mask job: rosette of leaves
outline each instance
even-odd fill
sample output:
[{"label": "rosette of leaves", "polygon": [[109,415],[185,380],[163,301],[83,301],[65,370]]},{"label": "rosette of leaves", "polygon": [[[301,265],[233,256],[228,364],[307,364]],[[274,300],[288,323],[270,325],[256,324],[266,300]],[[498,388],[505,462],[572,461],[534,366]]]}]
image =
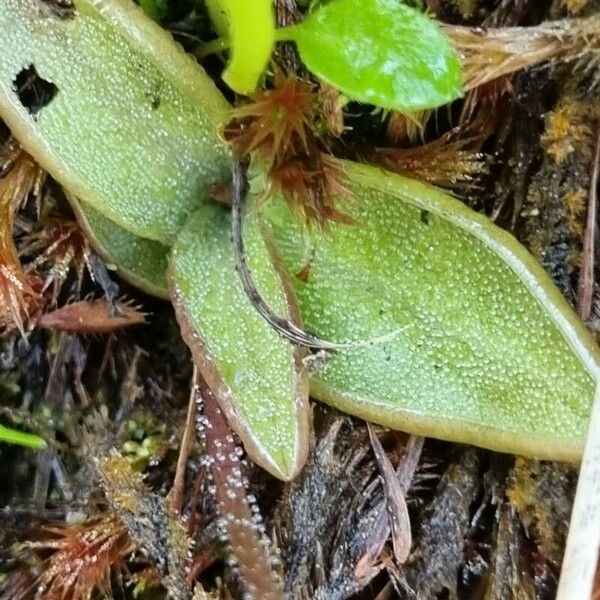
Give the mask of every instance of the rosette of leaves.
[{"label": "rosette of leaves", "polygon": [[[323,337],[347,343],[309,375],[307,352],[282,339],[256,311],[235,270],[228,208],[210,200],[211,186],[230,180],[230,155],[217,133],[230,107],[202,69],[173,42],[169,35],[126,0],[75,0],[71,12],[59,13],[43,0],[6,0],[0,7],[0,114],[27,151],[77,199],[76,210],[94,245],[125,277],[146,291],[171,298],[194,359],[252,458],[279,478],[290,479],[299,471],[306,455],[310,427],[308,394],[353,414],[401,430],[540,457],[575,460],[581,455],[600,359],[597,346],[540,266],[513,238],[448,195],[426,184],[342,160],[338,166],[354,199],[347,208],[354,225],[335,224],[324,234],[301,228],[281,200],[260,205],[249,198],[251,209],[244,226],[248,262],[260,293],[277,313]],[[271,37],[294,40],[307,67],[354,99],[403,110],[435,106],[461,95],[457,59],[436,27],[424,15],[389,0],[366,3],[332,0],[300,25]],[[253,88],[263,67],[239,65],[234,51],[225,79],[242,91]],[[22,88],[23,72],[33,74],[51,89],[44,105],[28,102]],[[240,35],[234,23],[238,3],[229,2],[228,36]],[[400,37],[396,47],[385,50],[386,25]],[[273,43],[269,36],[260,60],[267,60]],[[332,53],[316,53],[315,39]],[[355,62],[368,54],[373,60],[368,65]],[[249,80],[238,86],[240,72]]]}]

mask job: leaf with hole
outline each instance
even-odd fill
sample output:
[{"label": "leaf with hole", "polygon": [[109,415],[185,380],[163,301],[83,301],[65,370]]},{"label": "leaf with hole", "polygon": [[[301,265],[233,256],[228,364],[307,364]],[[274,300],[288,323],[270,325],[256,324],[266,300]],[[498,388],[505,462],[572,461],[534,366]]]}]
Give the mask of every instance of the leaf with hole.
[{"label": "leaf with hole", "polygon": [[436,107],[462,96],[462,78],[460,61],[445,35],[434,21],[422,13],[395,0],[333,0],[313,11],[301,24],[277,31],[278,39],[290,39],[296,42],[300,56],[311,72],[340,90],[351,99],[398,111],[410,111]]},{"label": "leaf with hole", "polygon": [[[53,11],[50,4],[39,0],[6,0],[0,4],[0,30],[2,34],[0,61],[0,114],[27,151],[69,191],[124,228],[134,233],[169,245],[188,217],[203,201],[213,183],[226,181],[229,176],[229,152],[217,137],[217,124],[226,119],[228,105],[213,83],[197,64],[177,46],[170,35],[150,20],[130,0],[75,0],[73,12],[65,16]],[[30,93],[33,85],[51,92],[42,99],[48,103],[41,107],[39,95]]]},{"label": "leaf with hole", "polygon": [[348,413],[407,432],[542,458],[576,460],[581,456],[600,360],[598,346],[539,264],[513,237],[455,199],[433,187],[374,168],[347,162],[343,164],[354,199],[343,207],[356,222],[355,226],[333,225],[331,232],[312,238],[297,225],[282,202],[267,210],[280,248],[290,273],[308,273],[307,277],[293,279],[305,326],[324,338],[349,341],[374,340],[391,333],[392,337],[364,346],[338,351],[311,381],[311,395]]},{"label": "leaf with hole", "polygon": [[[186,225],[174,246],[170,269],[170,287],[182,333],[192,352],[196,365],[214,393],[234,430],[238,433],[252,459],[279,478],[292,479],[306,459],[309,425],[308,382],[301,364],[301,352],[279,336],[260,316],[245,293],[236,271],[230,235],[230,216],[223,206],[214,205],[201,208]],[[261,293],[278,313],[297,319],[296,299],[286,292],[286,285],[274,267],[268,245],[257,217],[255,213],[246,218],[245,231],[248,259]]]}]

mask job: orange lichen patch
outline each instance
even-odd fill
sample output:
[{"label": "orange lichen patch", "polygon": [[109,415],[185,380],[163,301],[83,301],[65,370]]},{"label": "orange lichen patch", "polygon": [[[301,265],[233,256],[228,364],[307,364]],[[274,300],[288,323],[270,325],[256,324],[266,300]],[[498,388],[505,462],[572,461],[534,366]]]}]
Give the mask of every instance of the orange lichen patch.
[{"label": "orange lichen patch", "polygon": [[578,189],[568,192],[565,196],[564,200],[567,214],[569,229],[570,232],[578,237],[582,237],[584,227],[583,218],[586,209],[587,197],[585,190]]},{"label": "orange lichen patch", "polygon": [[110,333],[125,328],[146,323],[146,314],[137,307],[122,301],[116,301],[113,306],[105,299],[85,300],[72,303],[45,314],[38,320],[37,324],[39,328],[86,334],[97,334]]},{"label": "orange lichen patch", "polygon": [[143,475],[133,470],[131,465],[127,458],[115,452],[113,452],[99,461],[99,468],[103,478],[103,484],[105,491],[112,501],[119,509],[135,515],[141,513],[143,506],[143,499],[148,492],[148,488],[145,486]]},{"label": "orange lichen patch", "polygon": [[564,550],[566,528],[565,526],[572,508],[572,494],[576,474],[566,466],[561,467],[553,464],[517,457],[509,476],[506,492],[507,500],[517,511],[524,526],[544,556],[560,564]]},{"label": "orange lichen patch", "polygon": [[575,15],[579,14],[585,8],[589,5],[589,0],[562,0],[561,4],[565,7],[570,14]]},{"label": "orange lichen patch", "polygon": [[545,132],[541,138],[548,154],[557,164],[563,163],[569,155],[576,151],[580,144],[588,147],[591,137],[591,130],[588,124],[582,121],[584,117],[576,104],[567,102],[558,107],[555,111],[549,113],[546,117],[546,125]]},{"label": "orange lichen patch", "polygon": [[13,226],[16,212],[31,195],[39,199],[44,173],[29,156],[14,144],[9,144],[0,157],[0,163],[4,173],[0,180],[0,328],[9,331],[17,328],[24,336],[25,320],[40,307],[39,281],[35,275],[25,273],[20,262],[13,238]]},{"label": "orange lichen patch", "polygon": [[[30,543],[34,549],[54,551],[52,555],[45,560],[42,572],[36,582],[33,597],[48,600],[90,600],[94,592],[98,591],[111,598],[111,572],[124,570],[128,556],[137,548],[129,537],[126,527],[119,518],[111,513],[90,518],[82,524],[73,526],[57,526],[45,528],[44,531],[51,539]],[[24,595],[17,600],[28,597]]]},{"label": "orange lichen patch", "polygon": [[90,264],[91,248],[78,223],[70,219],[53,219],[45,222],[40,229],[24,238],[24,245],[21,251],[21,256],[29,256],[36,255],[30,266],[36,269],[47,267],[44,289],[52,288],[52,304],[56,303],[58,293],[72,268],[75,272],[78,286],[80,290],[86,265],[90,275],[92,272]]},{"label": "orange lichen patch", "polygon": [[279,167],[292,155],[308,153],[308,136],[312,129],[315,113],[315,97],[311,84],[304,80],[294,77],[286,77],[279,71],[275,74],[274,88],[260,91],[252,97],[252,102],[235,109],[233,113],[233,121],[224,129],[224,136],[238,156],[244,156],[256,151],[264,162],[268,170]]}]

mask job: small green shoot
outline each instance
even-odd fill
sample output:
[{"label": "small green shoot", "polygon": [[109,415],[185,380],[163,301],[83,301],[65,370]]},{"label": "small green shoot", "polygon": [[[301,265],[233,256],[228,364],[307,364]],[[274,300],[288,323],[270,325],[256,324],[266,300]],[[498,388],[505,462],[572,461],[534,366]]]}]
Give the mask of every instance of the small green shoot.
[{"label": "small green shoot", "polygon": [[37,435],[23,432],[5,426],[0,424],[0,442],[2,442],[21,446],[37,450],[45,449],[47,445],[44,439]]},{"label": "small green shoot", "polygon": [[[222,79],[236,92],[250,94],[255,91],[261,75],[266,68],[275,41],[294,41],[307,68],[317,76],[343,92],[348,98],[392,110],[411,111],[439,106],[462,96],[462,75],[460,61],[445,35],[434,21],[419,11],[394,0],[335,0],[315,9],[300,24],[276,30],[270,1],[214,0],[210,5],[216,31],[222,32],[224,14],[229,24],[227,35],[232,57]],[[222,50],[225,46],[221,39],[204,49]]]}]

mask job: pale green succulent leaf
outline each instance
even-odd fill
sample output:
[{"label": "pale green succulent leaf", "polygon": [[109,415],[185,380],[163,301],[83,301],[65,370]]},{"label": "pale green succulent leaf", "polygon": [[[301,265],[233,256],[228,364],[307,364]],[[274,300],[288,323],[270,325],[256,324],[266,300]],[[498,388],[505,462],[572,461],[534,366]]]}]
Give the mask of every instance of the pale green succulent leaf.
[{"label": "pale green succulent leaf", "polygon": [[[298,471],[306,458],[309,414],[308,403],[308,382],[301,364],[301,353],[275,332],[259,315],[245,293],[235,269],[230,233],[229,212],[221,205],[202,207],[186,225],[173,248],[170,270],[170,286],[178,318],[184,338],[191,350],[197,367],[215,394],[232,427],[239,435],[252,459],[281,479],[291,479]],[[285,283],[275,269],[257,217],[254,213],[246,219],[245,234],[248,260],[260,291],[268,302],[280,315],[295,316],[295,299],[286,294]]]},{"label": "pale green succulent leaf", "polygon": [[[74,0],[74,16],[64,15],[43,0],[4,0],[0,5],[0,115],[26,150],[68,190],[106,216],[131,232],[169,245],[188,217],[207,196],[210,186],[229,177],[228,151],[218,138],[217,126],[226,119],[228,105],[208,76],[173,40],[171,36],[152,21],[130,0]],[[21,102],[15,84],[19,75],[32,67],[39,76],[56,87],[56,95],[36,114],[31,114]]]},{"label": "pale green succulent leaf", "polygon": [[356,220],[355,226],[334,225],[329,233],[310,235],[296,224],[283,204],[274,204],[269,213],[275,236],[291,274],[298,273],[308,265],[308,280],[293,279],[305,326],[326,339],[352,341],[374,340],[373,344],[338,351],[312,379],[310,394],[347,412],[403,431],[543,458],[575,460],[581,456],[600,360],[595,342],[536,260],[514,238],[457,200],[431,186],[376,169],[345,162],[347,183],[356,198],[343,205],[343,210]]},{"label": "pale green succulent leaf", "polygon": [[[219,0],[218,4],[222,7],[227,18],[231,57],[226,69],[222,75],[223,80],[236,92],[248,95],[255,91],[271,57],[275,42],[275,14],[272,0]],[[216,28],[222,27],[222,22],[217,15],[216,20]],[[214,16],[217,11],[213,9],[210,14]]]}]

